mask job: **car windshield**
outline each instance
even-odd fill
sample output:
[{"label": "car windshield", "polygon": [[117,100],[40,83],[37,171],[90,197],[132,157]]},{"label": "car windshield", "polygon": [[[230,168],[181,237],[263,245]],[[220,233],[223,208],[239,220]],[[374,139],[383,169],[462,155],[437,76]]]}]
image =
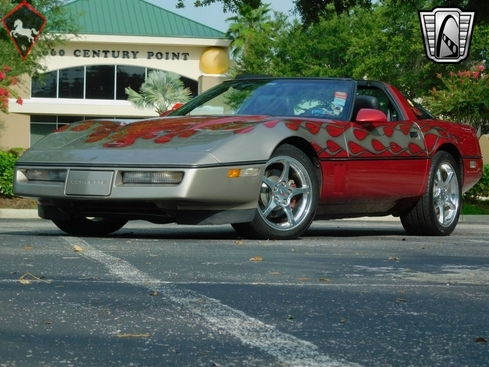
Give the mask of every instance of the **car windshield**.
[{"label": "car windshield", "polygon": [[406,97],[407,100],[412,110],[415,114],[417,118],[417,119],[421,120],[426,119],[435,119],[434,115],[423,107],[422,105]]},{"label": "car windshield", "polygon": [[352,103],[355,93],[355,81],[346,79],[325,79],[287,78],[279,79],[257,78],[255,79],[238,79],[225,82],[205,92],[169,115],[171,116],[194,115],[259,115],[312,117],[334,119],[347,121],[350,116]]}]

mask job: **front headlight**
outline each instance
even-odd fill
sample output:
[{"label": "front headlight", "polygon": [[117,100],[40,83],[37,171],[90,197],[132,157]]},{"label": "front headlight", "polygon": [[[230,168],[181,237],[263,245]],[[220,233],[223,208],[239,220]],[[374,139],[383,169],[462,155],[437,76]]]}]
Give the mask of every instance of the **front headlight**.
[{"label": "front headlight", "polygon": [[67,170],[57,169],[28,169],[23,172],[29,181],[46,181],[65,182],[67,174]]},{"label": "front headlight", "polygon": [[143,171],[127,171],[122,173],[122,180],[123,184],[177,184],[181,182],[183,178],[183,172],[173,171],[163,171],[159,172]]}]

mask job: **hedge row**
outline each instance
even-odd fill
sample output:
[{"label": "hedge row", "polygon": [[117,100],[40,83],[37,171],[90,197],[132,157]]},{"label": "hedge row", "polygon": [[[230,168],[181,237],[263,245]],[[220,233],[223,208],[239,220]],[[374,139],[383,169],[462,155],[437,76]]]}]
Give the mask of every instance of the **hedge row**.
[{"label": "hedge row", "polygon": [[8,198],[13,197],[13,187],[14,167],[15,163],[20,155],[22,154],[23,150],[22,148],[14,148],[8,151],[0,151],[0,195]]},{"label": "hedge row", "polygon": [[481,178],[477,183],[477,184],[464,194],[464,199],[476,200],[489,198],[489,164],[483,165],[483,174]]}]

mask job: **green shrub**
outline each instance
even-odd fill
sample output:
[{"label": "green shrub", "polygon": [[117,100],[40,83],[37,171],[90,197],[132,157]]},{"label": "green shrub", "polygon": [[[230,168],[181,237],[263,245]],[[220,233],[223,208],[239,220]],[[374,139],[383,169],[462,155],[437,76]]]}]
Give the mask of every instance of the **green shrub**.
[{"label": "green shrub", "polygon": [[20,154],[15,154],[18,152],[10,152],[0,151],[0,195],[9,198],[14,196],[13,191],[13,184],[14,166]]},{"label": "green shrub", "polygon": [[489,215],[489,204],[485,201],[473,201],[473,202],[465,200],[462,207],[461,214],[464,215]]},{"label": "green shrub", "polygon": [[483,173],[481,178],[476,185],[469,190],[464,194],[464,199],[469,200],[479,200],[483,198],[489,198],[489,164],[483,165]]}]

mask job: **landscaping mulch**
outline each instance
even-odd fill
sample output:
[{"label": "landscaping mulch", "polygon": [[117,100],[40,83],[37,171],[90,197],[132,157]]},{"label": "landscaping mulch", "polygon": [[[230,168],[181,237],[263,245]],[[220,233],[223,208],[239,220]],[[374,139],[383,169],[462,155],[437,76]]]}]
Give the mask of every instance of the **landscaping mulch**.
[{"label": "landscaping mulch", "polygon": [[0,209],[37,209],[37,201],[35,200],[17,197],[8,198],[0,195]]}]

